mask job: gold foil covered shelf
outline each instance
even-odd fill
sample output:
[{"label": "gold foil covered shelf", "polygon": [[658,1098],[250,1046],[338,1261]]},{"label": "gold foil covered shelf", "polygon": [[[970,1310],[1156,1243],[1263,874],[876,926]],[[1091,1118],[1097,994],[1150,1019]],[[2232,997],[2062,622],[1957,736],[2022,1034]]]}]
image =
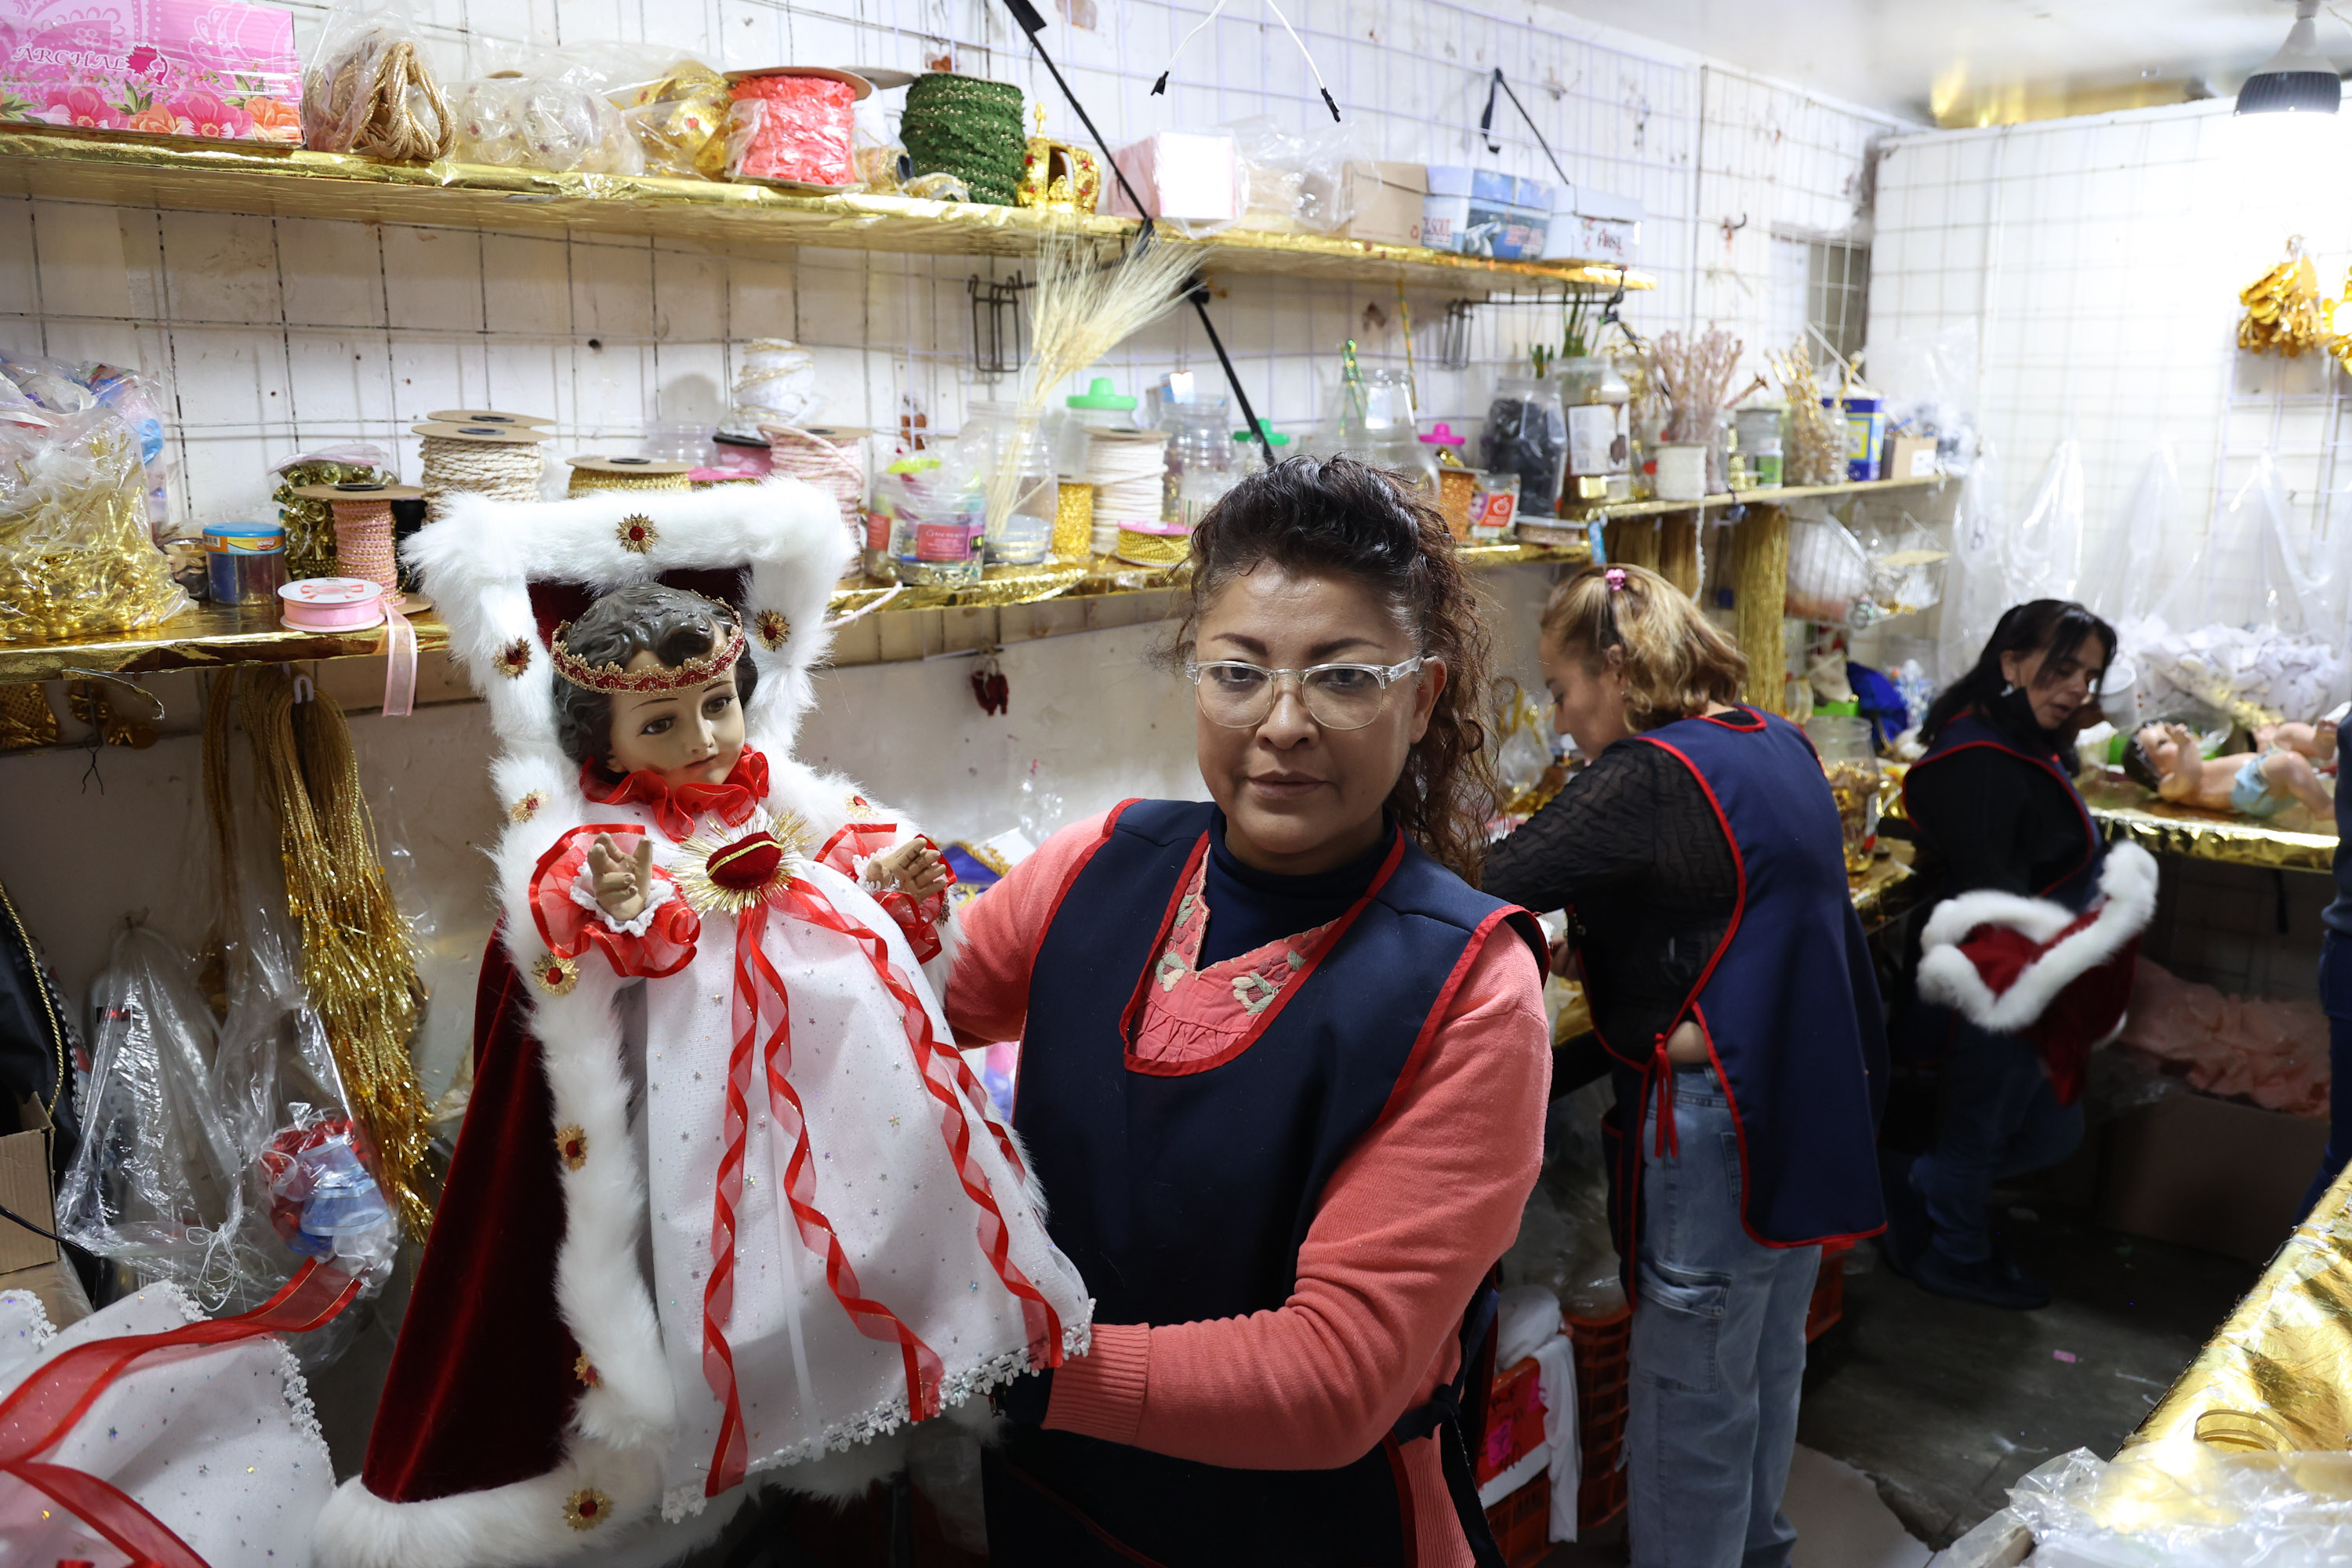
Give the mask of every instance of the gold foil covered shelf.
[{"label": "gold foil covered shelf", "polygon": [[2268,868],[2328,873],[2339,842],[2332,832],[2300,831],[2241,817],[2221,816],[2155,801],[2131,805],[2094,800],[2091,814],[2109,840],[2134,843],[2153,853]]}]

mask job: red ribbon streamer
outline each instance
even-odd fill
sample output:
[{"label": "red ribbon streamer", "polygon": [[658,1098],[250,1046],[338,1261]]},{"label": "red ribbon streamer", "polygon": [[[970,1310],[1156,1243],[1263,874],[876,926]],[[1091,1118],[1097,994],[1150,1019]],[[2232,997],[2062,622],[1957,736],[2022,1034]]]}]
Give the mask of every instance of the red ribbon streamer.
[{"label": "red ribbon streamer", "polygon": [[358,1297],[360,1281],[310,1259],[269,1301],[252,1311],[226,1319],[200,1321],[160,1333],[100,1340],[75,1346],[37,1369],[0,1405],[0,1470],[52,1498],[135,1562],[150,1562],[161,1568],[207,1568],[202,1558],[132,1499],[100,1479],[67,1467],[39,1462],[39,1456],[59,1442],[131,1363],[149,1354],[173,1348],[227,1344],[271,1332],[307,1332],[328,1322]]},{"label": "red ribbon streamer", "polygon": [[[862,1335],[899,1344],[905,1364],[910,1419],[919,1421],[939,1414],[944,1367],[938,1354],[883,1303],[866,1298],[835,1229],[814,1202],[815,1185],[803,1106],[791,1084],[789,997],[784,983],[761,949],[771,909],[851,939],[863,952],[883,986],[899,1005],[911,1054],[928,1089],[942,1106],[940,1126],[964,1191],[979,1209],[978,1239],[1004,1288],[1022,1302],[1031,1363],[1039,1368],[1060,1365],[1062,1330],[1053,1309],[1009,1257],[1009,1233],[983,1172],[972,1160],[962,1091],[982,1092],[961,1057],[938,1039],[920,999],[892,963],[884,939],[842,915],[812,884],[793,879],[738,916],[733,1014],[735,1031],[725,1107],[725,1146],[714,1194],[713,1270],[706,1289],[703,1355],[705,1379],[723,1406],[705,1495],[714,1497],[743,1481],[749,1461],[732,1355],[724,1332],[732,1310],[736,1204],[740,1202],[748,1134],[748,1098],[754,1055],[762,1062],[772,1118],[780,1135],[793,1140],[784,1180],[785,1198],[802,1244],[824,1261],[828,1286]],[[1009,1139],[991,1122],[1000,1146],[1010,1155]]]}]

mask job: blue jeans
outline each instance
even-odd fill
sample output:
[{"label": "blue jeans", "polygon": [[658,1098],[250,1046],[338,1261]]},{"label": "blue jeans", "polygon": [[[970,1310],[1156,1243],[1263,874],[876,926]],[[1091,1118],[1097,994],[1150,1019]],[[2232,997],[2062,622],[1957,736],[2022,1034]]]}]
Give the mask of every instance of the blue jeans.
[{"label": "blue jeans", "polygon": [[2330,931],[2325,939],[2319,972],[2320,1003],[2329,1018],[2331,1043],[2330,1134],[2320,1168],[2302,1205],[2306,1215],[2352,1157],[2352,941]]},{"label": "blue jeans", "polygon": [[2078,1145],[2084,1131],[2082,1106],[2060,1107],[2032,1043],[2016,1037],[1993,1034],[1956,1017],[1943,1067],[1936,1144],[1911,1167],[1911,1184],[1925,1201],[1936,1247],[1955,1262],[1979,1263],[1993,1252],[1988,1219],[1991,1186],[1997,1182],[2057,1163]]},{"label": "blue jeans", "polygon": [[1780,1509],[1793,1453],[1806,1349],[1804,1331],[1820,1262],[1820,1247],[1771,1248],[1749,1237],[1741,1222],[1742,1166],[1728,1103],[1712,1072],[1676,1074],[1676,1153],[1657,1154],[1655,1126],[1645,1135],[1636,1305],[1632,1323],[1627,1458],[1633,1568],[1786,1568],[1796,1535]]}]

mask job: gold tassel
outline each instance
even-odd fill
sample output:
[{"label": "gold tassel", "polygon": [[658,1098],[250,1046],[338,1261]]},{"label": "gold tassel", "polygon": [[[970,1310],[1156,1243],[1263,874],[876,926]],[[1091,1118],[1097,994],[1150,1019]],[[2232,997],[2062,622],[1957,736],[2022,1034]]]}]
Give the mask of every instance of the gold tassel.
[{"label": "gold tassel", "polygon": [[327,1033],[352,1113],[374,1143],[382,1181],[410,1237],[421,1242],[430,1226],[431,1206],[417,1184],[429,1137],[429,1115],[409,1050],[424,997],[410,931],[386,885],[346,722],[340,707],[322,691],[298,705],[289,676],[279,668],[249,666],[216,682],[207,720],[206,773],[215,831],[234,879],[234,831],[227,809],[226,729],[231,684],[255,758],[257,788],[278,819],[289,907],[299,926],[305,990]]}]

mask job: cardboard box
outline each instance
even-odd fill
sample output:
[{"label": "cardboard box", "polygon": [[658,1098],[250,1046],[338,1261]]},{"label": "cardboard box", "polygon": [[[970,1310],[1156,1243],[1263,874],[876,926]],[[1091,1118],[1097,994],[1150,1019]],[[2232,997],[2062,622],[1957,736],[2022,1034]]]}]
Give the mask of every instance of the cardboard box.
[{"label": "cardboard box", "polygon": [[1633,265],[1639,258],[1643,205],[1637,200],[1576,186],[1556,190],[1550,224],[1542,254],[1545,259],[1581,259],[1612,265]]},{"label": "cardboard box", "polygon": [[1937,473],[1937,441],[1933,437],[1898,435],[1888,440],[1882,475],[1886,479],[1915,479],[1934,478]]},{"label": "cardboard box", "polygon": [[[1174,221],[1232,222],[1240,216],[1244,202],[1237,146],[1232,134],[1160,132],[1117,152],[1113,160],[1143,200],[1153,205],[1156,216]],[[1115,216],[1139,217],[1116,180],[1106,181],[1107,210]]]},{"label": "cardboard box", "polygon": [[[60,1328],[89,1315],[92,1309],[79,1281],[54,1242],[0,1216],[0,1289],[27,1289],[41,1300],[53,1326]],[[52,1131],[44,1110],[37,1100],[20,1103],[19,1120],[26,1130],[0,1138],[0,1205],[34,1224],[54,1233],[56,1222],[49,1163]]]},{"label": "cardboard box", "polygon": [[1378,243],[1418,245],[1423,243],[1424,208],[1428,189],[1426,166],[1412,163],[1357,161],[1346,167],[1346,201],[1350,216],[1342,232],[1349,237]]},{"label": "cardboard box", "polygon": [[1467,166],[1431,165],[1424,169],[1426,195],[1424,200],[1422,244],[1434,249],[1460,252],[1463,236],[1468,226],[1469,201],[1473,173]]},{"label": "cardboard box", "polygon": [[2108,1127],[2099,1217],[2108,1227],[2263,1264],[2305,1217],[2301,1201],[2320,1164],[2329,1124],[2182,1090],[2131,1112]]},{"label": "cardboard box", "polygon": [[69,8],[41,0],[0,0],[0,119],[83,129],[296,144],[301,142],[300,70],[290,12],[274,6],[238,4],[234,0],[84,0]]}]

